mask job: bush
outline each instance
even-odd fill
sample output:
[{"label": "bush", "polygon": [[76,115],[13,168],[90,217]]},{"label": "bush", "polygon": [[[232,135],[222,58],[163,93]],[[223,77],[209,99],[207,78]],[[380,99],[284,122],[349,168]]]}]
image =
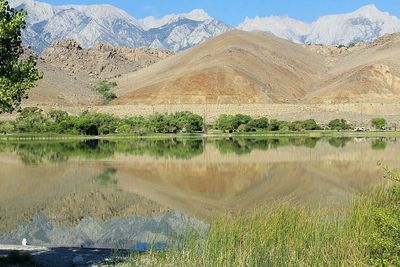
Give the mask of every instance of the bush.
[{"label": "bush", "polygon": [[375,118],[371,120],[371,124],[375,129],[380,130],[384,129],[387,125],[387,121],[383,118]]},{"label": "bush", "polygon": [[15,128],[14,123],[13,123],[9,121],[4,121],[6,122],[0,122],[0,134],[7,134],[11,133],[15,131]]},{"label": "bush", "polygon": [[349,124],[348,124],[346,120],[342,119],[336,119],[331,121],[330,121],[328,125],[329,129],[334,130],[340,131],[343,130],[350,130],[354,128]]},{"label": "bush", "polygon": [[241,125],[245,125],[251,121],[252,119],[251,117],[247,115],[239,114],[232,116],[233,115],[228,115],[222,114],[224,115],[220,115],[216,122],[214,123],[215,129],[223,131],[233,133],[231,132],[236,132],[240,126]]},{"label": "bush", "polygon": [[88,135],[105,135],[115,133],[120,123],[120,119],[117,118],[111,115],[106,114],[94,113],[89,113],[87,112],[80,116],[74,118],[72,123],[79,134]]},{"label": "bush", "polygon": [[302,126],[304,130],[312,131],[315,130],[321,130],[321,128],[314,119],[308,119],[310,120],[306,120],[302,122]]},{"label": "bush", "polygon": [[60,110],[52,110],[47,114],[49,119],[54,122],[56,123],[60,123],[60,122],[68,119],[69,115],[67,112]]},{"label": "bush", "polygon": [[46,117],[43,113],[43,110],[40,109],[36,107],[28,107],[23,109],[20,113],[19,117],[17,119],[15,124],[15,128],[20,132],[47,132],[48,130],[48,125],[49,123]]},{"label": "bush", "polygon": [[113,81],[109,81],[103,80],[98,83],[95,88],[103,97],[104,99],[104,104],[108,104],[111,101],[117,98],[116,94],[112,91],[117,85],[117,83]]}]

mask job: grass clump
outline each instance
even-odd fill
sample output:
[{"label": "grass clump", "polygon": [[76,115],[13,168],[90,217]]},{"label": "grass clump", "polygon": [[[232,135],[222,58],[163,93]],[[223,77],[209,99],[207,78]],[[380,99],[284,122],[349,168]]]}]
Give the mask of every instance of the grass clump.
[{"label": "grass clump", "polygon": [[254,212],[250,215],[234,216],[230,215],[217,218],[211,225],[209,232],[205,238],[189,238],[180,244],[180,249],[172,249],[162,252],[153,252],[143,255],[132,255],[131,259],[121,266],[255,266],[400,266],[400,188],[396,187],[390,190],[380,190],[372,194],[364,196],[353,203],[348,209],[334,212],[325,210],[312,211],[307,209],[284,204]]}]

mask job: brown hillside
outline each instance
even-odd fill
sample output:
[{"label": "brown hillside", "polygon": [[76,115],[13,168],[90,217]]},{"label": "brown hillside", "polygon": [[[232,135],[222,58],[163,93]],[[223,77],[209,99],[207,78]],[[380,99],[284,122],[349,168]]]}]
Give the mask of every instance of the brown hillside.
[{"label": "brown hillside", "polygon": [[301,46],[276,37],[268,33],[232,31],[138,72],[125,75],[118,80],[119,87],[116,92],[120,97],[111,104],[186,104],[195,103],[230,104],[263,103],[368,103],[393,102],[400,100],[400,34],[387,35],[368,45],[362,43],[353,47]]},{"label": "brown hillside", "polygon": [[259,32],[248,33],[240,31],[232,31],[182,53],[176,55],[138,72],[125,75],[118,80],[119,87],[117,92],[120,97],[112,104],[148,103],[154,104],[189,103],[275,103],[298,102],[307,94],[313,90],[313,84],[324,76],[323,57],[300,46],[276,37],[271,34]]},{"label": "brown hillside", "polygon": [[84,49],[74,40],[63,40],[54,42],[50,47],[43,52],[38,62],[38,67],[44,74],[43,79],[39,81],[38,86],[29,92],[29,97],[24,103],[25,106],[31,106],[38,105],[42,107],[52,107],[61,108],[65,106],[74,107],[101,104],[102,100],[101,96],[95,91],[94,86],[99,80],[112,78],[121,74],[133,72],[151,65],[172,55],[172,52],[146,48],[117,48],[109,45],[99,44],[92,48]]},{"label": "brown hillside", "polygon": [[336,58],[337,62],[330,67],[329,72],[329,79],[324,80],[320,85],[319,90],[306,96],[305,102],[318,103],[352,103],[356,102],[373,103],[398,102],[400,99],[400,34],[392,34],[378,39],[370,45],[351,49],[347,55]]}]

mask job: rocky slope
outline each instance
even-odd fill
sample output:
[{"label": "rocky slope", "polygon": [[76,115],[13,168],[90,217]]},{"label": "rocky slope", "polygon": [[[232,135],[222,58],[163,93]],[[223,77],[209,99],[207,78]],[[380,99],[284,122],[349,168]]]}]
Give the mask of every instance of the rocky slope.
[{"label": "rocky slope", "polygon": [[72,74],[83,76],[88,75],[92,77],[103,78],[108,78],[125,73],[132,72],[149,66],[172,55],[172,52],[149,48],[119,48],[104,44],[98,44],[91,48],[87,49],[83,49],[79,43],[73,40],[64,40],[62,41],[56,41],[42,53],[42,58],[48,63]]},{"label": "rocky slope", "polygon": [[118,79],[119,87],[117,91],[119,98],[112,103],[116,105],[141,103],[152,104],[184,104],[197,103],[220,104],[271,103],[375,103],[394,102],[400,100],[400,88],[398,83],[400,75],[400,35],[396,34],[380,38],[371,44],[361,44],[350,47],[308,46],[298,45],[276,37],[271,34],[260,32],[231,31],[205,43],[138,72],[125,75]]},{"label": "rocky slope", "polygon": [[109,5],[76,5],[54,6],[45,3],[32,0],[10,0],[10,5],[18,9],[24,9],[28,11],[27,27],[23,36],[24,42],[29,45],[37,52],[43,52],[54,40],[75,39],[85,48],[91,47],[98,43],[107,43],[121,47],[149,47],[177,51],[188,48],[231,29],[227,24],[210,17],[202,10],[195,10],[189,14],[170,15],[158,20],[154,18],[148,18],[137,20],[122,10]]},{"label": "rocky slope", "polygon": [[101,79],[109,79],[125,73],[131,73],[151,65],[172,55],[172,52],[149,48],[117,48],[110,45],[99,44],[92,48],[86,49],[82,48],[80,44],[73,40],[64,40],[62,41],[56,41],[48,48],[44,52],[39,58],[38,63],[38,67],[44,74],[43,79],[38,82],[38,86],[30,91],[29,97],[24,103],[25,106],[29,106],[38,105],[42,107],[60,108],[68,106],[83,106],[101,104],[102,100],[100,96],[93,87]]}]

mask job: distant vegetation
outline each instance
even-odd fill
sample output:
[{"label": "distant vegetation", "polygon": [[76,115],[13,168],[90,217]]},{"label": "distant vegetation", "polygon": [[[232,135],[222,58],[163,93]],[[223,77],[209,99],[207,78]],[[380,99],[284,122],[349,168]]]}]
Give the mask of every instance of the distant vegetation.
[{"label": "distant vegetation", "polygon": [[[202,133],[209,131],[216,133],[256,133],[279,132],[304,132],[325,130],[338,131],[347,131],[355,129],[350,123],[343,119],[336,119],[331,121],[326,125],[320,125],[313,119],[292,122],[265,118],[267,117],[253,118],[250,116],[241,114],[233,115],[220,115],[212,125],[205,125],[203,117],[199,115],[189,112],[178,112],[171,114],[166,113],[164,114],[156,113],[147,117],[139,116],[125,117],[121,118],[108,114],[85,112],[77,116],[73,116],[62,110],[53,110],[46,114],[40,109],[36,107],[27,107],[22,110],[15,121],[6,121],[0,122],[0,133],[4,134],[17,133],[49,133],[79,135],[99,135],[120,134],[135,135],[158,134],[193,133]],[[384,130],[388,124],[384,118],[376,118],[371,121],[371,125],[378,130]]]},{"label": "distant vegetation", "polygon": [[388,125],[387,121],[383,118],[375,118],[371,120],[371,124],[375,129],[380,130],[384,129]]},{"label": "distant vegetation", "polygon": [[116,95],[113,91],[113,90],[117,85],[118,84],[114,81],[101,80],[95,87],[96,89],[103,97],[104,99],[104,104],[107,104],[118,97]]}]

